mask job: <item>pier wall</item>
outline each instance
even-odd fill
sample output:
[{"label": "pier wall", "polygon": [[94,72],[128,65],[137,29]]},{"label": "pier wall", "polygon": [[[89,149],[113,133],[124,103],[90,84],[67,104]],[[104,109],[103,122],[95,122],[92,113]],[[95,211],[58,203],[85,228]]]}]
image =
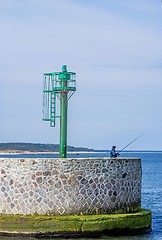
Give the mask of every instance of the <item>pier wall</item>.
[{"label": "pier wall", "polygon": [[32,215],[36,214],[41,215],[60,215],[87,214],[110,213],[124,213],[135,212],[139,210],[141,206],[141,180],[142,176],[141,159],[125,158],[112,159],[108,158],[79,158],[73,159],[69,158],[63,159],[27,158],[23,159],[11,158],[0,158],[0,213],[7,214],[15,214]]}]

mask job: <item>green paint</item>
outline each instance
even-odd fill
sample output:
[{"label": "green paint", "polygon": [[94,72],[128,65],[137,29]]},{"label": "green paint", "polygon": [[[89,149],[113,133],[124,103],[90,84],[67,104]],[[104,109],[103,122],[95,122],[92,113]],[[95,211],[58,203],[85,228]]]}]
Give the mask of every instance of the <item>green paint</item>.
[{"label": "green paint", "polygon": [[65,92],[61,93],[60,104],[60,114],[61,112],[60,121],[60,157],[65,158],[66,158],[67,146],[67,94],[66,92],[64,93]]},{"label": "green paint", "polygon": [[[60,97],[60,114],[61,112],[60,121],[60,157],[65,158],[66,158],[67,146],[67,103],[68,105],[67,96],[67,91],[66,89],[62,91],[61,90]],[[60,84],[63,89],[66,88],[68,83],[66,82],[70,79],[70,75],[71,74],[67,73],[66,65],[63,65],[62,67],[62,71],[65,73],[60,73],[58,77],[59,77],[60,81]]]},{"label": "green paint", "polygon": [[[66,158],[67,148],[67,107],[69,98],[71,97],[76,90],[75,83],[76,85],[75,75],[77,75],[73,72],[67,72],[67,68],[65,64],[62,67],[62,72],[60,72],[44,73],[44,80],[43,101],[43,120],[46,121],[50,121],[50,125],[51,127],[55,127],[55,122],[56,118],[60,118],[60,157],[65,158]],[[56,116],[56,94],[60,100],[60,116]]]},{"label": "green paint", "polygon": [[119,232],[124,230],[130,232],[136,231],[139,232],[144,229],[147,230],[151,228],[151,214],[150,210],[142,209],[138,213],[120,214],[111,214],[89,215],[73,215],[75,216],[69,215],[54,216],[34,215],[26,215],[28,216],[20,215],[10,215],[0,214],[0,233],[10,233],[30,234],[35,234],[52,233],[54,236],[56,233],[65,234],[63,233],[70,234],[79,234],[79,235],[88,233],[93,235],[95,231],[101,233],[104,231],[113,231],[115,236],[116,230]]}]

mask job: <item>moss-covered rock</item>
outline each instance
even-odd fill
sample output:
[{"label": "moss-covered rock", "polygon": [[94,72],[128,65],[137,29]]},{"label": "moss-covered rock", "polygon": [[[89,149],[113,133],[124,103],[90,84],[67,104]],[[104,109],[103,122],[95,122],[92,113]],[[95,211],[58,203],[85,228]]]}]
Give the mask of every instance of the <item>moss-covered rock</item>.
[{"label": "moss-covered rock", "polygon": [[144,230],[147,231],[151,229],[151,214],[150,210],[142,209],[138,213],[120,214],[111,214],[89,215],[77,215],[55,216],[33,215],[10,215],[0,214],[0,234],[16,234],[20,235],[41,236],[48,235],[53,236],[75,236],[92,235],[95,233],[101,234],[104,233],[114,235],[122,233],[126,233],[129,234],[134,232],[139,233]]}]

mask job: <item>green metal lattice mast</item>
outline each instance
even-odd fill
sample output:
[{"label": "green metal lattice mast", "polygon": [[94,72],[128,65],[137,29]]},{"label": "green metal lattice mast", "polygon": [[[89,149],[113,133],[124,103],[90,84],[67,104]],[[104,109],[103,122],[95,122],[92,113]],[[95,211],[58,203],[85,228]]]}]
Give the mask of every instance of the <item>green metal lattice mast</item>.
[{"label": "green metal lattice mast", "polygon": [[[56,118],[60,118],[60,157],[65,158],[66,158],[67,150],[67,110],[68,102],[69,98],[73,95],[76,90],[76,81],[75,79],[76,73],[72,72],[67,72],[67,68],[65,64],[62,67],[62,72],[60,72],[44,73],[44,80],[43,101],[43,120],[48,121],[50,121],[50,125],[51,127],[55,127],[55,120]],[[56,95],[60,101],[60,116],[56,116]]]}]

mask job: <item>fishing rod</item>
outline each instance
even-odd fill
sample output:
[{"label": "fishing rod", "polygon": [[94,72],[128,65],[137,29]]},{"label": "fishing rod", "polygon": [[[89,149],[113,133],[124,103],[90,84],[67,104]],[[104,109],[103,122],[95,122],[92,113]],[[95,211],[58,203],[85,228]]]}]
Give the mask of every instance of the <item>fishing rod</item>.
[{"label": "fishing rod", "polygon": [[143,136],[146,132],[145,132],[141,134],[134,139],[120,150],[119,153],[121,152],[131,144],[139,138]]}]

